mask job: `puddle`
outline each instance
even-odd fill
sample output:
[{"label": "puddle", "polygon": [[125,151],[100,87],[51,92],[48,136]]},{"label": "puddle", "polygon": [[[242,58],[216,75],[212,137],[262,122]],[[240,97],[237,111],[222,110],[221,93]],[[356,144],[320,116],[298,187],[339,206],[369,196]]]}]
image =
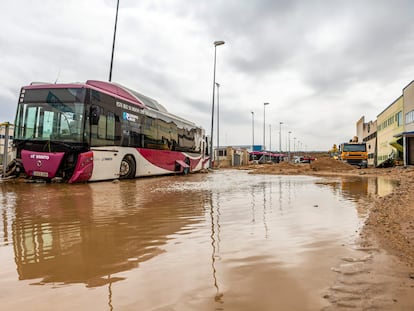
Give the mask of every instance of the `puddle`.
[{"label": "puddle", "polygon": [[316,184],[330,186],[334,193],[341,195],[346,199],[357,202],[361,199],[363,200],[369,197],[382,197],[392,193],[393,189],[399,186],[399,181],[390,178],[382,177],[372,177],[347,176],[343,177],[335,178],[330,178],[325,180],[317,181]]},{"label": "puddle", "polygon": [[[0,184],[1,217],[0,232],[0,305],[7,309],[24,309],[29,302],[34,310],[40,310],[59,302],[60,310],[86,309],[187,310],[318,310],[332,303],[324,297],[324,292],[333,282],[338,274],[364,273],[363,263],[370,260],[370,254],[355,254],[352,250],[363,220],[355,205],[359,199],[393,187],[392,183],[367,181],[363,179],[330,182],[309,176],[250,175],[243,171],[225,170],[209,174],[141,179],[116,183],[107,182],[76,185],[54,184]],[[338,287],[338,291],[348,290]]]}]

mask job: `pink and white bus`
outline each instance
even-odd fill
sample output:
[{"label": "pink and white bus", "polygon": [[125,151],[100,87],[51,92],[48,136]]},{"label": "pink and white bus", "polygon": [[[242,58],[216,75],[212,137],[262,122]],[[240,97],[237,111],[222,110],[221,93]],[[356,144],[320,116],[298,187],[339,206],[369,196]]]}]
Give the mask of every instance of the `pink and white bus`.
[{"label": "pink and white bus", "polygon": [[84,83],[58,84],[46,84],[34,83],[21,89],[15,121],[14,144],[16,155],[16,161],[22,165],[27,175],[50,180],[54,178],[62,179],[70,183],[77,182],[132,178],[146,176],[194,172],[208,167],[208,148],[204,130],[193,123],[170,113],[155,100],[115,83],[89,80]]}]

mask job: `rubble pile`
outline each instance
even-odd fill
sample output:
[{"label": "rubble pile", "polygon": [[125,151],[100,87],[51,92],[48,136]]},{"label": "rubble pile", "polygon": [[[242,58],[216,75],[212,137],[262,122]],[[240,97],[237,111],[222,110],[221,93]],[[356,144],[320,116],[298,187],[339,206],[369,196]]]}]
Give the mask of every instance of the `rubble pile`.
[{"label": "rubble pile", "polygon": [[341,161],[326,157],[321,157],[323,158],[319,158],[314,161],[312,161],[310,165],[313,171],[335,171],[333,172],[342,171],[348,171],[353,170],[358,168],[356,167]]}]

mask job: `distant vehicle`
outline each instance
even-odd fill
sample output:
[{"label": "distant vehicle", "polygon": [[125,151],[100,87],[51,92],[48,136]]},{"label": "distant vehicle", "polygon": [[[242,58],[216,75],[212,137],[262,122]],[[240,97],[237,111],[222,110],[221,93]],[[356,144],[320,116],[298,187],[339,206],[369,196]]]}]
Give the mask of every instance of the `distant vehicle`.
[{"label": "distant vehicle", "polygon": [[340,147],[340,159],[345,162],[350,163],[348,164],[359,166],[360,168],[364,167],[365,168],[368,166],[367,161],[368,157],[366,144],[365,142],[361,143],[355,142],[356,141],[352,141],[348,143],[342,143]]},{"label": "distant vehicle", "polygon": [[301,163],[311,163],[311,162],[316,160],[316,159],[312,157],[305,156],[301,158]]},{"label": "distant vehicle", "polygon": [[184,173],[201,170],[208,162],[208,144],[203,129],[194,123],[172,114],[156,101],[137,92],[115,83],[88,80],[84,83],[58,84],[32,84],[21,88],[15,122],[14,144],[17,162],[22,164],[27,175],[49,180],[58,177],[70,183],[77,182],[133,178],[141,176],[163,175],[174,173]]},{"label": "distant vehicle", "polygon": [[255,160],[259,163],[264,163],[269,162],[278,163],[283,160],[283,159],[285,155],[280,153],[276,153],[268,151],[253,151],[249,153],[249,160],[254,162]]},{"label": "distant vehicle", "polygon": [[310,163],[315,160],[315,158],[306,156],[297,156],[296,158],[295,156],[294,163]]}]

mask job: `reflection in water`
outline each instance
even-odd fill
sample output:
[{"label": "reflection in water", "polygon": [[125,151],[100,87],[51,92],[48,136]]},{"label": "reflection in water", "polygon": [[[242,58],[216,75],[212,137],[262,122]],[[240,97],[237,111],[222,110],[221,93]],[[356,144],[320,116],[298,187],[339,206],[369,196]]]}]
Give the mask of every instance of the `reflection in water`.
[{"label": "reflection in water", "polygon": [[332,180],[330,179],[326,181],[318,182],[318,184],[325,185],[329,185],[332,189],[334,193],[338,195],[343,196],[347,199],[358,202],[357,201],[365,198],[368,196],[384,196],[391,193],[398,185],[398,181],[389,178],[379,177],[363,177],[354,176],[350,177],[341,177],[340,179]]},{"label": "reflection in water", "polygon": [[269,238],[268,237],[268,230],[266,218],[267,202],[266,195],[266,191],[267,189],[266,184],[263,184],[262,190],[263,194],[263,210],[262,217],[265,234],[265,239]]},{"label": "reflection in water", "polygon": [[[212,253],[211,257],[212,261],[212,265],[214,284],[216,291],[214,298],[214,302],[222,304],[223,302],[223,295],[220,291],[216,265],[217,265],[216,261],[221,259],[220,254],[220,194],[218,191],[216,194],[216,211],[214,211],[213,200],[210,200],[210,206],[211,228],[211,237]],[[216,310],[221,310],[221,308],[216,308]]]},{"label": "reflection in water", "polygon": [[393,191],[399,184],[399,182],[395,180],[387,178],[379,178],[375,180],[377,181],[376,185],[377,187],[376,194],[381,197],[384,196],[385,196],[393,192]]},{"label": "reflection in water", "polygon": [[[212,174],[140,179],[116,183],[108,182],[75,185],[57,184],[0,184],[0,214],[2,218],[0,230],[0,258],[8,258],[8,252],[14,254],[7,260],[3,260],[0,275],[0,288],[7,286],[10,299],[6,302],[0,293],[0,304],[12,309],[24,308],[19,301],[22,284],[51,284],[65,294],[62,309],[73,309],[72,298],[83,293],[74,283],[86,284],[86,290],[94,288],[94,292],[89,291],[81,307],[116,309],[245,310],[263,310],[274,309],[274,301],[282,309],[310,310],[306,306],[319,306],[320,288],[328,285],[320,280],[324,274],[329,274],[333,258],[344,251],[343,244],[356,234],[359,222],[354,202],[385,186],[386,182],[369,179],[338,179],[328,182],[308,176],[285,176],[251,175],[245,172],[223,170]],[[53,299],[55,294],[42,290],[39,297],[39,286],[25,286],[23,290],[41,309],[42,301]],[[99,304],[104,295],[107,300]],[[17,278],[12,276],[17,269]]]},{"label": "reflection in water", "polygon": [[10,187],[6,184],[3,185],[5,191],[1,195],[1,202],[0,206],[1,206],[2,227],[2,231],[0,237],[0,246],[6,246],[10,244],[9,232],[11,232],[11,224],[14,216],[11,208],[15,203],[16,197],[15,193],[7,191]]},{"label": "reflection in water", "polygon": [[[16,201],[15,220],[12,227],[13,242],[19,280],[27,279],[42,278],[41,283],[55,282],[74,283],[82,282],[91,287],[99,286],[123,279],[109,276],[118,272],[137,267],[139,263],[150,259],[163,251],[160,247],[167,242],[168,235],[177,231],[184,226],[195,221],[203,213],[196,199],[196,205],[189,204],[183,205],[185,198],[170,200],[170,193],[159,193],[153,189],[139,189],[140,182],[126,182],[121,184],[109,183],[71,185],[22,184]],[[190,211],[192,217],[182,217]]]}]

